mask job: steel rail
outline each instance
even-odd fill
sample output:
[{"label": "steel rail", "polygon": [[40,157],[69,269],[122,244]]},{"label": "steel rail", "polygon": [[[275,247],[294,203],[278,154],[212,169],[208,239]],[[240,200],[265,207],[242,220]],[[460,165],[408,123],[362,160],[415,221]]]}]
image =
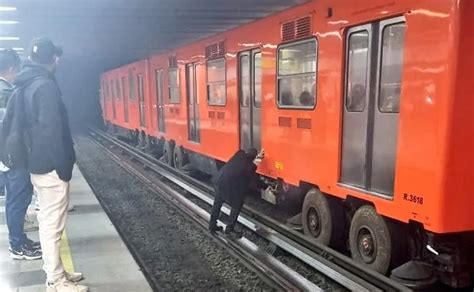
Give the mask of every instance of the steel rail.
[{"label": "steel rail", "polygon": [[[222,245],[229,249],[234,256],[244,261],[247,266],[254,270],[270,284],[286,291],[324,291],[319,287],[308,280],[298,273],[267,253],[251,241],[244,237],[239,239],[233,240],[226,236],[216,233],[213,237],[219,240]],[[206,229],[210,215],[208,212],[166,184],[158,180],[151,180],[126,162],[106,147],[98,142],[94,141],[99,146],[117,163],[128,172],[132,174],[142,181],[145,185],[161,196],[191,218],[204,229]],[[219,221],[218,226],[226,226],[223,222]]]},{"label": "steel rail", "polygon": [[[312,242],[305,236],[267,216],[260,214],[251,207],[245,206],[245,214],[239,215],[239,222],[243,225],[314,268],[348,289],[355,291],[411,291],[408,288],[376,272],[329,248],[318,243]],[[171,167],[155,158],[108,134],[91,128],[91,133],[102,138],[126,151],[128,155],[138,160],[152,170],[179,186],[208,204],[213,205],[213,190],[210,186],[187,175]],[[224,205],[222,211],[228,215],[231,209]]]}]

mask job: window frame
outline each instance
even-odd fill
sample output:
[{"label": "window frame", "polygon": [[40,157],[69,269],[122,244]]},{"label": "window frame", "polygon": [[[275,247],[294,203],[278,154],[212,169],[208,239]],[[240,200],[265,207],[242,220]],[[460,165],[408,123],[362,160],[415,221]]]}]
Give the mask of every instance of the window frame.
[{"label": "window frame", "polygon": [[[206,94],[207,104],[208,106],[219,107],[226,107],[227,105],[227,60],[224,55],[223,56],[215,58],[209,59],[206,60]],[[217,61],[219,60],[223,60],[224,62],[224,81],[223,81],[225,86],[224,95],[224,103],[222,104],[215,104],[210,102],[209,89],[209,85],[208,66],[209,62]],[[217,82],[212,82],[215,83]]]},{"label": "window frame", "polygon": [[263,73],[262,66],[260,66],[260,103],[261,104],[257,105],[256,100],[256,77],[255,70],[256,72],[255,60],[256,55],[260,55],[260,65],[262,65],[263,61],[263,54],[261,50],[254,52],[251,53],[251,64],[253,64],[250,69],[251,69],[251,85],[253,84],[252,92],[253,94],[253,98],[252,103],[253,101],[253,107],[260,109],[262,108],[263,100]]},{"label": "window frame", "polygon": [[[243,57],[247,57],[248,61],[249,73],[250,74],[251,65],[250,61],[252,60],[250,58],[251,54],[248,50],[243,52],[239,53],[237,62],[238,66],[237,74],[238,80],[237,85],[238,89],[239,107],[247,108],[250,107],[251,100],[249,100],[249,104],[245,105],[243,104],[242,93],[242,77],[242,70],[241,66]],[[251,84],[252,80],[251,79],[251,75],[249,75],[249,87],[250,95],[252,95],[251,88]]]},{"label": "window frame", "polygon": [[[391,18],[386,20],[380,21],[378,25],[378,57],[377,55],[378,61],[376,69],[377,76],[376,77],[376,103],[374,105],[379,113],[384,114],[400,114],[400,110],[402,94],[404,66],[405,57],[406,49],[406,43],[407,23],[405,17],[401,16],[399,17]],[[381,101],[380,99],[382,86],[381,85],[383,68],[382,67],[384,50],[383,49],[383,35],[386,28],[398,24],[404,24],[404,30],[403,57],[401,69],[400,84],[400,94],[398,100],[398,111],[381,111]]]},{"label": "window frame", "polygon": [[[180,70],[179,66],[177,67],[168,67],[167,73],[168,83],[168,103],[171,104],[177,105],[181,103],[181,89]],[[171,97],[171,88],[173,88],[169,85],[171,84],[170,80],[170,74],[171,70],[176,70],[177,79],[177,83],[176,88],[178,89],[177,91],[178,93],[177,100],[173,100]]]},{"label": "window frame", "polygon": [[[276,72],[275,76],[276,80],[276,89],[275,102],[278,109],[287,110],[301,110],[312,111],[316,108],[318,99],[318,84],[319,52],[319,42],[317,36],[312,36],[309,38],[301,39],[290,42],[286,42],[278,45],[276,51]],[[314,41],[316,45],[316,50],[315,54],[316,58],[316,63],[314,75],[315,77],[315,92],[314,97],[315,101],[314,105],[310,107],[308,106],[303,106],[281,105],[280,103],[279,80],[281,79],[279,75],[279,53],[280,49],[291,46],[297,44],[308,43],[312,41]],[[298,75],[311,76],[311,73],[301,73],[299,74],[285,75],[288,76],[294,76]]]},{"label": "window frame", "polygon": [[[373,59],[373,36],[374,32],[373,28],[372,23],[367,24],[355,26],[350,28],[347,32],[345,39],[345,54],[344,67],[343,100],[343,104],[345,111],[352,113],[362,113],[368,110],[369,105],[371,105],[366,103],[370,98],[372,87],[373,87],[372,82],[373,81],[371,76],[374,70],[378,69],[374,68]],[[366,77],[366,92],[364,98],[364,107],[359,111],[354,110],[350,110],[347,105],[347,99],[349,79],[349,40],[352,35],[359,32],[367,32],[368,38],[368,45]]]}]

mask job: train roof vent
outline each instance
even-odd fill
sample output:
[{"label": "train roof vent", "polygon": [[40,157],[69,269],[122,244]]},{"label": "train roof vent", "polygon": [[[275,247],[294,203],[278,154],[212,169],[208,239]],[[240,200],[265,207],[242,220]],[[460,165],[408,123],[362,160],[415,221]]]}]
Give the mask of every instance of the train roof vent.
[{"label": "train roof vent", "polygon": [[295,34],[296,30],[295,25],[295,21],[291,21],[289,22],[283,23],[281,29],[281,35],[282,41],[287,41],[291,40],[295,38]]},{"label": "train roof vent", "polygon": [[169,67],[172,68],[178,67],[177,57],[175,56],[171,56],[168,61],[169,63]]},{"label": "train roof vent", "polygon": [[311,35],[311,20],[310,16],[307,16],[296,20],[296,38],[300,38],[307,37]]},{"label": "train roof vent", "polygon": [[283,42],[306,37],[310,36],[312,31],[311,26],[311,16],[306,16],[301,18],[283,23],[281,27],[281,37]]},{"label": "train roof vent", "polygon": [[209,45],[205,48],[205,52],[206,58],[212,58],[223,57],[225,54],[225,43],[224,41],[220,41],[213,44]]}]

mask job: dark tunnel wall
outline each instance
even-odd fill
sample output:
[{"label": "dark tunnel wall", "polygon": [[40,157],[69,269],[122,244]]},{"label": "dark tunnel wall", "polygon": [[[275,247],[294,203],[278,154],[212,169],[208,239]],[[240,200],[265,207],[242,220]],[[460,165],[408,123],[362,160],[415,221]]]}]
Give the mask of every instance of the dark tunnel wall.
[{"label": "dark tunnel wall", "polygon": [[66,57],[61,61],[57,71],[57,79],[62,91],[64,101],[68,110],[70,120],[72,125],[75,126],[86,123],[92,123],[98,125],[102,123],[100,102],[99,79],[102,72],[109,69],[114,65],[118,63],[117,60],[111,60],[105,61],[102,59],[90,59]]}]

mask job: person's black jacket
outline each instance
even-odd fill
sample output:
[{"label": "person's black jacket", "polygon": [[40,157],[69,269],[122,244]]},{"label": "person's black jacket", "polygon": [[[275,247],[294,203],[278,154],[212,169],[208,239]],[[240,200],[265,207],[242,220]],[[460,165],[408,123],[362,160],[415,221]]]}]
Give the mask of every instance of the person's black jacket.
[{"label": "person's black jacket", "polygon": [[75,160],[75,155],[72,137],[70,131],[66,109],[61,97],[61,93],[59,87],[53,74],[40,65],[27,63],[18,74],[14,83],[16,87],[26,86],[24,93],[25,111],[25,117],[27,124],[30,147],[29,159],[28,163],[30,172],[34,174],[45,174],[55,170],[62,181],[70,181]]},{"label": "person's black jacket", "polygon": [[227,203],[231,205],[237,204],[243,200],[255,187],[260,188],[265,188],[266,184],[262,182],[256,172],[257,166],[253,163],[253,159],[249,159],[244,150],[238,150],[223,167],[219,172],[215,178],[214,181],[217,190]]}]

